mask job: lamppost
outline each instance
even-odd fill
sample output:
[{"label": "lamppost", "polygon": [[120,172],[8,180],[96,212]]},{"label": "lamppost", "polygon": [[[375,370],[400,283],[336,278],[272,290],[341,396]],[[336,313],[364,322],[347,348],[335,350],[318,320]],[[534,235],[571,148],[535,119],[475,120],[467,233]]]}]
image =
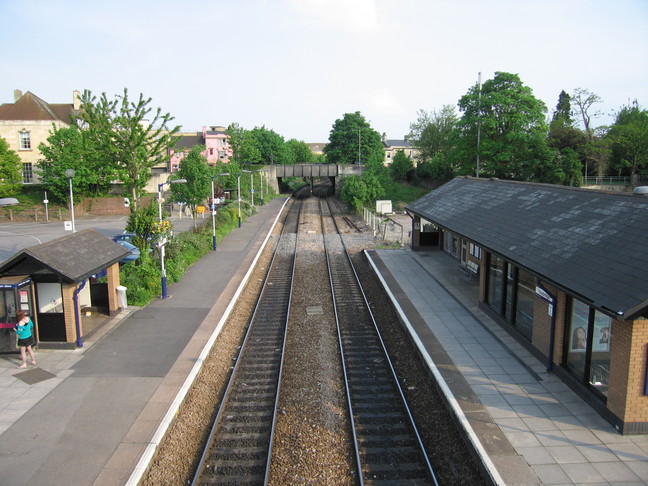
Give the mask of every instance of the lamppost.
[{"label": "lamppost", "polygon": [[[160,254],[161,276],[161,281],[162,291],[161,298],[164,299],[168,298],[167,293],[167,283],[166,272],[164,263],[165,251],[165,247],[166,241],[162,241],[160,245]],[[188,181],[185,179],[175,179],[177,180],[172,180],[159,184],[158,185],[158,208],[159,222],[162,223],[162,189],[164,185],[169,184],[181,183],[185,183]]]},{"label": "lamppost", "polygon": [[238,226],[240,229],[241,225],[241,202],[240,185],[240,181],[241,173],[239,172],[237,176],[237,188],[238,208]]},{"label": "lamppost", "polygon": [[69,181],[70,203],[70,210],[71,218],[72,232],[75,233],[75,227],[74,208],[73,197],[72,180],[75,175],[75,169],[66,169],[65,174]]},{"label": "lamppost", "polygon": [[263,176],[264,170],[262,169],[257,172],[259,172],[260,180],[260,204],[262,205],[264,204],[263,193]]},{"label": "lamppost", "polygon": [[217,242],[215,222],[216,210],[215,196],[214,185],[214,179],[219,176],[229,176],[229,173],[222,173],[211,177],[211,199],[212,201],[210,210],[211,210],[212,219],[213,241],[213,251],[217,251]]},{"label": "lamppost", "polygon": [[254,197],[253,178],[253,172],[255,171],[243,170],[242,171],[242,172],[251,174],[250,175],[251,185],[250,191],[251,199],[251,207],[254,207]]}]

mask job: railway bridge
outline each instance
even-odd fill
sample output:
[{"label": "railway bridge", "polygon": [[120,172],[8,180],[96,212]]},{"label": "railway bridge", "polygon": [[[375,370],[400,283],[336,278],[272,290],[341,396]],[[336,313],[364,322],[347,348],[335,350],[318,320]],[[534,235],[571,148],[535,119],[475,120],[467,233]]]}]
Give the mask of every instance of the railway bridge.
[{"label": "railway bridge", "polygon": [[283,179],[289,177],[297,177],[302,178],[309,183],[312,189],[314,179],[328,177],[333,185],[335,191],[337,181],[339,177],[353,175],[361,175],[364,169],[364,165],[336,164],[296,164],[294,165],[266,165],[262,170],[266,171],[268,183],[278,192]]}]

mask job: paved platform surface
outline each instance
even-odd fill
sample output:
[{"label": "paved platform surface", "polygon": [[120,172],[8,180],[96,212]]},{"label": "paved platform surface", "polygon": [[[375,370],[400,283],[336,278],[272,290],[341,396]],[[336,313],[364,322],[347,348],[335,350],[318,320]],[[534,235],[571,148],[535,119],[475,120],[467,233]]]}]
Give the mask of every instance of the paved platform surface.
[{"label": "paved platform surface", "polygon": [[[75,350],[37,350],[38,366],[27,371],[16,369],[17,355],[0,355],[0,486],[71,485],[119,486],[137,484],[225,318],[284,202],[276,198],[220,242],[218,248],[193,266],[181,281],[169,287],[170,299],[154,301],[144,308],[129,308],[95,333],[82,348]],[[476,287],[458,277],[456,262],[441,252],[415,253],[404,250],[375,250],[368,254],[417,340],[432,370],[437,374],[496,482],[509,485],[648,485],[648,436],[622,437],[529,354],[477,308]]]}]

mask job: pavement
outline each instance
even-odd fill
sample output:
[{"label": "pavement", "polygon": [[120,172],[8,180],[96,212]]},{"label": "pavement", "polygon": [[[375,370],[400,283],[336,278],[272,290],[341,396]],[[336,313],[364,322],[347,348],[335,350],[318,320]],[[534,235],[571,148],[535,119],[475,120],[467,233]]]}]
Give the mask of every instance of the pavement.
[{"label": "pavement", "polygon": [[[285,201],[275,198],[218,243],[218,248],[192,266],[181,281],[169,286],[169,298],[156,300],[142,308],[129,307],[99,329],[77,350],[36,350],[37,367],[18,371],[16,355],[0,355],[0,486],[73,485],[117,486],[138,484],[248,278]],[[592,485],[631,486],[648,484],[648,436],[621,436],[522,347],[477,307],[476,286],[459,278],[456,262],[441,251],[373,250],[366,252],[410,332],[466,431],[494,483],[504,485]]]}]

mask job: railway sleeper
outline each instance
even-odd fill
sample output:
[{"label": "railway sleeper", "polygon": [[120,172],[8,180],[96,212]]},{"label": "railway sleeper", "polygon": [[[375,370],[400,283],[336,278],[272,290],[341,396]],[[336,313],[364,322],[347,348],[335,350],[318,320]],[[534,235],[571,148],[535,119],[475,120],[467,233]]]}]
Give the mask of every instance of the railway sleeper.
[{"label": "railway sleeper", "polygon": [[358,438],[358,442],[363,452],[370,453],[392,447],[396,448],[405,447],[417,447],[418,444],[414,437],[408,434],[377,438],[363,435],[364,436]]}]

